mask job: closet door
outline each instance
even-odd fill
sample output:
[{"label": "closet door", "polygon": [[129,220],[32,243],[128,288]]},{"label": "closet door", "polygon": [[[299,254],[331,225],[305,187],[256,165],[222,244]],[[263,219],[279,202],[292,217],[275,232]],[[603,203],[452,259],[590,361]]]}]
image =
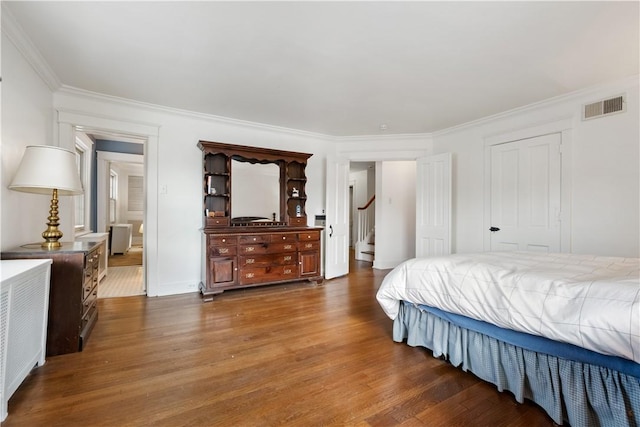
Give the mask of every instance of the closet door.
[{"label": "closet door", "polygon": [[547,252],[560,252],[561,238],[560,216],[561,212],[561,133],[554,133],[491,146],[490,222],[491,251],[508,251],[513,250]]}]

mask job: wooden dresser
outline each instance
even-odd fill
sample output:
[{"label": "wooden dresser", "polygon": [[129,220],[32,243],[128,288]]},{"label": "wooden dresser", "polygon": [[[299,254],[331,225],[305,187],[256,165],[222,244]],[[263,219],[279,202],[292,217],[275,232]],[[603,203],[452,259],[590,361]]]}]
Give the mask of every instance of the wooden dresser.
[{"label": "wooden dresser", "polygon": [[0,253],[1,259],[52,259],[47,334],[46,356],[52,356],[81,351],[87,340],[98,318],[97,299],[101,250],[105,246],[100,242],[70,242],[63,243],[61,248],[49,250],[42,249],[39,243],[26,245]]},{"label": "wooden dresser", "polygon": [[238,230],[206,230],[204,234],[205,238],[205,253],[203,277],[200,290],[203,296],[215,295],[229,289],[287,282],[301,280],[322,280],[320,269],[320,236],[321,228],[301,227],[243,227],[242,231]]},{"label": "wooden dresser", "polygon": [[[203,173],[201,182],[203,202],[203,249],[201,293],[207,301],[214,295],[230,289],[305,280],[322,281],[321,227],[308,227],[306,210],[307,192],[306,166],[311,154],[228,144],[200,140],[198,145],[203,155]],[[250,165],[260,166],[269,165],[274,166],[260,175]],[[251,180],[242,181],[243,176],[251,176]]]}]

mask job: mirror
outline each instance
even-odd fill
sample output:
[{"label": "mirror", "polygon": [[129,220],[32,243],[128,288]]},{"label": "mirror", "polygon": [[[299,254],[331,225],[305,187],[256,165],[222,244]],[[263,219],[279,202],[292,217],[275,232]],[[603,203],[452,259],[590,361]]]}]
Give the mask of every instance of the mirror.
[{"label": "mirror", "polygon": [[259,222],[279,221],[280,215],[280,166],[275,163],[252,163],[232,158],[231,165],[232,178],[231,183],[231,214],[232,222]]}]

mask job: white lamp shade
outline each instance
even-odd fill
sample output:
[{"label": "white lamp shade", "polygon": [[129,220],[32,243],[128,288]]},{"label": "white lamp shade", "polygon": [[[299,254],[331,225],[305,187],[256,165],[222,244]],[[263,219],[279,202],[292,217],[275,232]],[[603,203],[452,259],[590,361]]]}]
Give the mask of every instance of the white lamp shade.
[{"label": "white lamp shade", "polygon": [[18,191],[50,195],[53,189],[57,189],[59,195],[73,195],[82,194],[83,190],[78,172],[75,153],[69,150],[58,147],[43,145],[26,146],[24,154],[17,172],[9,188]]}]

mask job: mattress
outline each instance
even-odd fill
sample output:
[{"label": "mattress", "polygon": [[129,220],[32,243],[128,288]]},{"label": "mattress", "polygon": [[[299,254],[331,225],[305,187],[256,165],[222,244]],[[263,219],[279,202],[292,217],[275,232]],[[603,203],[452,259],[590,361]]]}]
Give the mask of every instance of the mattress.
[{"label": "mattress", "polygon": [[431,307],[495,325],[501,328],[521,332],[580,347],[603,354],[640,362],[640,259],[567,254],[548,254],[524,252],[490,252],[474,254],[460,254],[442,257],[412,259],[403,263],[394,269],[385,277],[377,294],[377,299],[386,314],[393,320],[398,315],[400,300]]}]

